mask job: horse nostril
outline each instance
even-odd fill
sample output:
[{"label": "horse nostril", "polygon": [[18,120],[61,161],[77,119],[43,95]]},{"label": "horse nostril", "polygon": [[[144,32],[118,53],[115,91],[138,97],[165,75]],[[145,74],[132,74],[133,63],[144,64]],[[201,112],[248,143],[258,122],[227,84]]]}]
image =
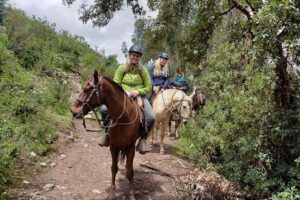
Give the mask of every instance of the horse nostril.
[{"label": "horse nostril", "polygon": [[187,123],[186,119],[185,121],[184,119],[183,124],[186,125]]}]

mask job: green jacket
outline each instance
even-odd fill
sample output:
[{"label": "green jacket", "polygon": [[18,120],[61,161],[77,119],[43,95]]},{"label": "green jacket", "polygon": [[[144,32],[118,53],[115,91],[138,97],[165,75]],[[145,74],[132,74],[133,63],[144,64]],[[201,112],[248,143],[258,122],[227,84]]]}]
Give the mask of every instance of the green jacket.
[{"label": "green jacket", "polygon": [[114,76],[114,81],[123,87],[123,88],[126,92],[130,92],[134,90],[137,90],[141,96],[145,96],[151,92],[151,87],[152,89],[150,76],[147,69],[143,67],[141,67],[141,69],[140,73],[125,73],[125,65],[120,65],[117,69]]}]

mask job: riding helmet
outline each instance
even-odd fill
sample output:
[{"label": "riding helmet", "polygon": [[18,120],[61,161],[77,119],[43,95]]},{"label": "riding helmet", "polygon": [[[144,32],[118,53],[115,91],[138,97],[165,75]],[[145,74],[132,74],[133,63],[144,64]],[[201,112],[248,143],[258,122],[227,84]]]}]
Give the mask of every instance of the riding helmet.
[{"label": "riding helmet", "polygon": [[135,44],[131,46],[129,50],[129,53],[131,53],[135,52],[140,54],[141,56],[143,54],[143,50],[142,47],[136,44]]},{"label": "riding helmet", "polygon": [[167,53],[163,52],[161,53],[160,53],[159,57],[162,58],[166,59],[167,61],[169,59],[169,55]]}]

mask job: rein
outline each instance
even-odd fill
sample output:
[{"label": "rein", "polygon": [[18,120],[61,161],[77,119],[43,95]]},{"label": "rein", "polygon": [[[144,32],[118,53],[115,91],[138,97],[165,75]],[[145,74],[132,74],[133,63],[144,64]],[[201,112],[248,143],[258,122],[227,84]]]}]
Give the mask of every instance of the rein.
[{"label": "rein", "polygon": [[[129,113],[133,112],[134,107],[137,112],[136,117],[132,122],[124,123],[118,122],[123,116],[126,110],[126,98],[127,96],[125,92],[124,95],[124,101],[123,110],[121,114],[118,117],[109,119],[102,119],[100,120],[93,106],[89,105],[91,104],[89,103],[94,94],[96,94],[97,98],[97,103],[98,101],[99,106],[103,104],[102,103],[100,99],[100,93],[102,89],[102,85],[100,83],[102,79],[102,76],[100,76],[100,78],[96,86],[91,81],[90,83],[92,86],[93,90],[90,94],[88,98],[84,99],[84,100],[77,98],[78,101],[82,103],[82,106],[86,106],[95,114],[96,118],[97,121],[100,127],[105,128],[110,128],[115,127],[119,125],[129,125],[134,123],[138,118],[139,112],[138,114],[137,106],[136,106],[134,101],[130,98],[129,98],[133,104],[129,112]],[[102,129],[96,130],[91,130],[86,128],[86,126],[85,119],[81,109],[81,112],[77,115],[83,117],[83,125],[86,131],[95,132],[97,132],[101,130]],[[101,121],[106,121],[104,120],[108,120],[110,121],[108,126],[105,126],[101,124]],[[110,115],[106,116],[109,117],[109,116]]]},{"label": "rein", "polygon": [[130,125],[134,123],[138,118],[139,115],[138,112],[136,103],[131,99],[133,98],[129,98],[130,100],[133,104],[129,112],[130,113],[132,112],[135,107],[135,109],[137,114],[136,115],[135,119],[132,121],[127,123],[123,123],[119,122],[118,124],[118,122],[123,116],[125,112],[126,108],[126,98],[127,96],[124,92],[124,106],[123,106],[124,108],[122,112],[118,117],[114,118],[108,119],[109,115],[108,114],[107,118],[103,121],[108,120],[110,121],[108,126],[106,126],[102,125],[102,127],[110,129],[109,128],[115,127],[119,125]]},{"label": "rein", "polygon": [[[184,94],[182,97],[180,101],[176,107],[176,111],[178,112],[175,112],[171,109],[168,108],[166,104],[164,99],[163,92],[162,93],[162,97],[165,108],[173,115],[176,115],[174,116],[179,117],[185,119],[189,119],[187,118],[182,116],[180,112],[182,106],[182,102],[187,101],[188,101],[189,105],[191,103],[187,100],[184,100]],[[177,90],[176,90],[171,99],[172,100],[177,92]],[[191,105],[190,108],[191,110]]]}]

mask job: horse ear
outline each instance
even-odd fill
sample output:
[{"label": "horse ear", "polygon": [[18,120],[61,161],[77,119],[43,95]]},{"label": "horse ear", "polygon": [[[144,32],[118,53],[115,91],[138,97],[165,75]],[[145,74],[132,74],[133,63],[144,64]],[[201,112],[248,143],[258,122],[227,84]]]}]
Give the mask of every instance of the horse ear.
[{"label": "horse ear", "polygon": [[95,84],[98,83],[99,79],[99,74],[97,70],[95,70],[94,75],[94,80]]},{"label": "horse ear", "polygon": [[191,94],[191,95],[188,96],[191,98],[196,94],[197,87],[194,85],[192,86],[193,90]]}]

